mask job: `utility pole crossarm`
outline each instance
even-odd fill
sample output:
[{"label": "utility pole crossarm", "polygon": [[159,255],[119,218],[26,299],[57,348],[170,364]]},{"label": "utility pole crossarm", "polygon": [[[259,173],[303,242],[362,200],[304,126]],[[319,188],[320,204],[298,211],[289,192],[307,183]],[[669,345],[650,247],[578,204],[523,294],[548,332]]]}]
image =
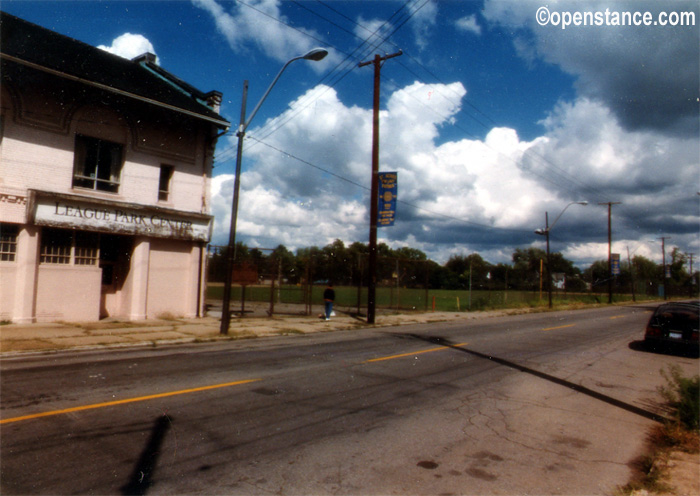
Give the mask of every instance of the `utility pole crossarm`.
[{"label": "utility pole crossarm", "polygon": [[383,57],[376,55],[374,59],[368,61],[362,62],[358,64],[358,67],[364,67],[373,63],[380,63],[389,59],[397,57],[402,55],[403,54],[402,50],[399,50],[399,51],[393,54],[387,55]]}]

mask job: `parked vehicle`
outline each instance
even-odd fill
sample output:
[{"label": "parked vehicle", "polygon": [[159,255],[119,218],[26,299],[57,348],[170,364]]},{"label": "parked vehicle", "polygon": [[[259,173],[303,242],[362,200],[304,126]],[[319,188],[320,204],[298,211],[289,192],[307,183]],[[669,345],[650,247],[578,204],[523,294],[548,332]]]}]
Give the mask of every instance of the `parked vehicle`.
[{"label": "parked vehicle", "polygon": [[700,350],[699,334],[700,310],[700,302],[675,302],[662,304],[653,313],[646,328],[644,340],[648,347],[656,351],[671,347],[679,348],[696,353]]}]

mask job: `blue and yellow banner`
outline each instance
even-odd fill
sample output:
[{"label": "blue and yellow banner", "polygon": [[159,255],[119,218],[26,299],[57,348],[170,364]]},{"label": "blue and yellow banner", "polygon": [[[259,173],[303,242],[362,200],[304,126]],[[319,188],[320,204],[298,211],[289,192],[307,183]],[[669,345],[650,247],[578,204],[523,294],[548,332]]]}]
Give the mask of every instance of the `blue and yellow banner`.
[{"label": "blue and yellow banner", "polygon": [[620,254],[616,253],[612,253],[611,256],[611,269],[612,275],[616,276],[621,274],[620,263]]},{"label": "blue and yellow banner", "polygon": [[379,205],[377,223],[377,227],[386,227],[394,225],[397,199],[397,172],[378,172],[379,184]]}]

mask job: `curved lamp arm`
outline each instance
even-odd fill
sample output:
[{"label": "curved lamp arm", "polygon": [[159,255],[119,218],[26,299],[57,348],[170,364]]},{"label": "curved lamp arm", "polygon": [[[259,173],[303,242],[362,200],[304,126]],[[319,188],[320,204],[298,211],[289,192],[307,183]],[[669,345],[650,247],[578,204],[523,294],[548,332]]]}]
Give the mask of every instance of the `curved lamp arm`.
[{"label": "curved lamp arm", "polygon": [[559,219],[568,208],[570,206],[574,204],[577,204],[585,206],[588,205],[588,201],[575,201],[566,205],[566,206],[562,211],[557,217],[551,225],[546,228],[546,230],[551,231],[551,230]]},{"label": "curved lamp arm", "polygon": [[328,50],[321,48],[316,48],[301,56],[295,57],[285,63],[269,86],[266,91],[253,110],[245,123],[240,126],[237,133],[245,133],[250,123],[276,83],[288,65],[297,60],[304,59],[306,60],[319,61],[326,57]]}]

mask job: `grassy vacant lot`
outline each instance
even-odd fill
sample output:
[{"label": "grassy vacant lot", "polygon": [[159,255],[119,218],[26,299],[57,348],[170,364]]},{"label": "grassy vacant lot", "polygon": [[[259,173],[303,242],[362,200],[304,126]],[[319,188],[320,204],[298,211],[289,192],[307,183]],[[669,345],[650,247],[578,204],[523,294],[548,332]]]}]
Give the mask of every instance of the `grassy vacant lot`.
[{"label": "grassy vacant lot", "polygon": [[[529,291],[478,290],[470,292],[466,290],[435,290],[377,287],[376,305],[381,308],[392,308],[400,310],[470,311],[507,308],[520,308],[544,306],[548,305],[548,296],[545,290],[541,293]],[[270,286],[256,286],[246,286],[245,301],[256,301],[269,302],[273,296],[275,303],[294,303],[303,304],[309,298],[302,286],[285,285],[275,288],[272,295]],[[608,299],[607,293],[582,293],[568,294],[556,292],[552,295],[554,305],[606,303]],[[363,287],[360,295],[356,287],[340,286],[335,287],[337,305],[347,307],[358,307],[358,298],[362,307],[366,306],[367,296],[367,289]],[[207,299],[222,299],[223,287],[222,283],[210,283],[207,288]],[[314,305],[322,304],[322,295],[325,285],[313,286],[310,301]],[[241,287],[233,285],[231,301],[239,301],[241,297]],[[631,301],[631,295],[614,294],[614,302]],[[637,295],[637,301],[651,298]]]}]

